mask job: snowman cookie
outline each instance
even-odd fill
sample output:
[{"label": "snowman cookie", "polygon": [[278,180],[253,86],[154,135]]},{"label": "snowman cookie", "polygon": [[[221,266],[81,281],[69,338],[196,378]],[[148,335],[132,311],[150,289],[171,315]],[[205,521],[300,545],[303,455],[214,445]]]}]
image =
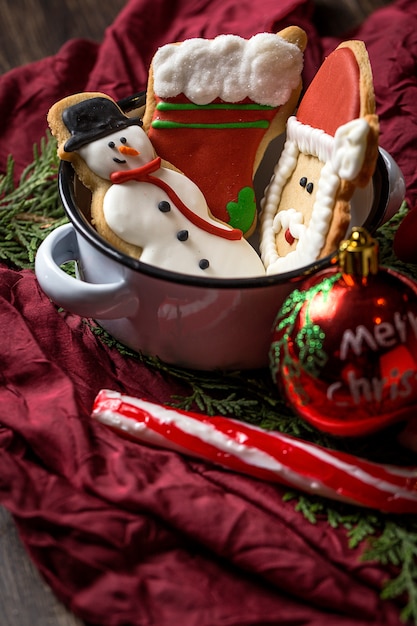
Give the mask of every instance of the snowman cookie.
[{"label": "snowman cookie", "polygon": [[333,252],[345,236],[350,222],[350,201],[356,188],[366,186],[373,176],[378,154],[379,123],[376,113],[371,69],[365,45],[360,41],[349,41],[343,43],[327,57],[303,97],[296,114],[288,119],[285,144],[262,202],[260,238],[260,250],[268,275],[300,268]]},{"label": "snowman cookie", "polygon": [[196,38],[162,46],[155,54],[150,68],[143,125],[158,153],[193,180],[202,191],[214,216],[231,225],[242,230],[247,237],[254,231],[257,217],[253,178],[266,149],[272,139],[285,131],[286,121],[295,109],[301,90],[301,74],[303,66],[303,53],[307,40],[305,32],[297,26],[291,26],[278,33],[260,33],[247,40],[235,35],[220,35],[213,39]]},{"label": "snowman cookie", "polygon": [[93,225],[108,242],[122,251],[147,263],[172,271],[200,276],[229,278],[261,276],[266,272],[258,254],[243,237],[242,232],[212,217],[202,192],[191,180],[176,170],[165,167],[145,132],[139,119],[125,115],[114,100],[102,93],[86,93],[70,96],[56,103],[48,113],[48,123],[58,142],[58,153],[60,158],[71,162],[79,178],[92,193],[91,212]]}]

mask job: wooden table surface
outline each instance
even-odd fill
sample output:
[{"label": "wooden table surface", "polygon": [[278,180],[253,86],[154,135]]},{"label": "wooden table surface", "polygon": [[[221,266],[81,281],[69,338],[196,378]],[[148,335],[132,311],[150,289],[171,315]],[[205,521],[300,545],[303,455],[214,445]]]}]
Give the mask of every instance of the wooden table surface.
[{"label": "wooden table surface", "polygon": [[[101,41],[106,28],[126,4],[126,0],[58,0],[4,0],[0,5],[1,32],[0,37],[0,73],[41,58],[55,54],[68,39],[78,37]],[[0,507],[0,626],[81,626],[82,622],[69,613],[57,600],[28,557],[21,543],[12,518],[4,508]],[[316,23],[320,34],[343,35],[359,23],[375,9],[390,4],[391,0],[316,0]]]}]

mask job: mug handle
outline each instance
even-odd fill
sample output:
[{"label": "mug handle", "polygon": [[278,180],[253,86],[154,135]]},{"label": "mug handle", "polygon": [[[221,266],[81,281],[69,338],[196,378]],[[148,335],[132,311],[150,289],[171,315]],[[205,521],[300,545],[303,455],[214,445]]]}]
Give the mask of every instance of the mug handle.
[{"label": "mug handle", "polygon": [[79,250],[76,233],[72,224],[66,224],[57,228],[49,234],[41,244],[37,252],[35,260],[35,274],[42,289],[53,302],[66,310],[84,317],[89,317],[99,319],[116,319],[132,316],[137,312],[139,304],[138,298],[132,295],[131,290],[123,277],[117,282],[100,284],[88,283],[68,275],[60,266],[66,262],[79,260]]}]

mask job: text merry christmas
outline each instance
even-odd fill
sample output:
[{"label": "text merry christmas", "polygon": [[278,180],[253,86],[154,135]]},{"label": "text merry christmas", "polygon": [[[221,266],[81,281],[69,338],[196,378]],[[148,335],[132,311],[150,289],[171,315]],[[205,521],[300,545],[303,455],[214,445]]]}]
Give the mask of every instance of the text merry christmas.
[{"label": "text merry christmas", "polygon": [[345,361],[348,357],[351,351],[357,356],[362,354],[365,347],[374,351],[391,348],[400,343],[406,343],[409,329],[417,339],[417,317],[409,310],[404,316],[397,312],[394,314],[392,322],[380,322],[375,324],[372,330],[363,325],[357,326],[355,330],[350,329],[346,329],[343,334],[340,346],[340,360]]},{"label": "text merry christmas", "polygon": [[[327,399],[339,406],[345,406],[351,403],[358,405],[363,401],[368,402],[380,402],[385,399],[392,401],[410,398],[416,391],[417,372],[416,368],[410,368],[410,361],[401,368],[401,363],[392,363],[392,367],[386,367],[382,376],[377,365],[373,376],[364,376],[355,370],[353,355],[358,357],[371,351],[377,354],[380,350],[382,359],[385,352],[403,344],[407,344],[411,336],[417,339],[417,317],[409,310],[405,315],[398,312],[394,313],[392,322],[379,321],[370,329],[363,325],[358,325],[354,330],[346,329],[343,334],[338,355],[341,362],[352,361],[352,370],[349,365],[345,372],[345,380],[332,383],[327,390]],[[347,387],[349,403],[344,395]],[[342,391],[344,400],[339,395]]]}]

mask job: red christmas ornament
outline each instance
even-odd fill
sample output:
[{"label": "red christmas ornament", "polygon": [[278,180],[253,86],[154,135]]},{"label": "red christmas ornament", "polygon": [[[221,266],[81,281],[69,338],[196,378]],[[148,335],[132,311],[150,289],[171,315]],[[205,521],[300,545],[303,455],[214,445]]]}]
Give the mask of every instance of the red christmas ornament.
[{"label": "red christmas ornament", "polygon": [[393,270],[378,266],[378,245],[363,228],[355,228],[350,239],[342,242],[339,252],[339,263],[307,280],[287,298],[280,310],[274,325],[270,356],[271,371],[275,381],[296,413],[319,429],[335,435],[350,436],[364,435],[380,429],[394,422],[414,418],[417,405],[417,285],[412,280]]}]

